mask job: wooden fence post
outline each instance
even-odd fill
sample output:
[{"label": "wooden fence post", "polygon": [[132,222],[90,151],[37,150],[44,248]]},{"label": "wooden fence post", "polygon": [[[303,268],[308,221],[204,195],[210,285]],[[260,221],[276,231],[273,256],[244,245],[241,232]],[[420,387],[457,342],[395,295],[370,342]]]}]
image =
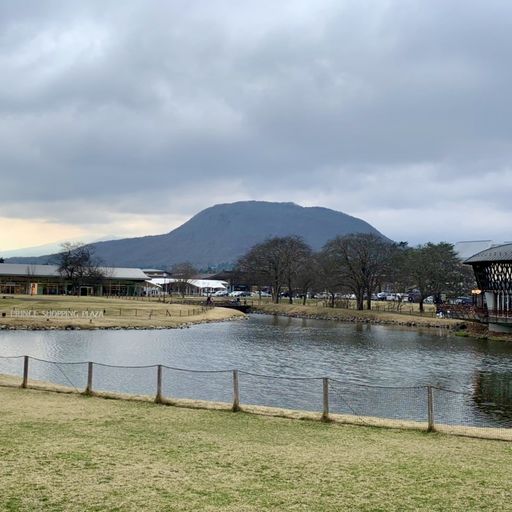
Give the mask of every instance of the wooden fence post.
[{"label": "wooden fence post", "polygon": [[24,362],[23,377],[22,388],[27,388],[28,384],[28,380],[29,362],[29,356],[24,356]]},{"label": "wooden fence post", "polygon": [[428,385],[427,387],[427,391],[428,413],[428,425],[427,430],[428,432],[432,432],[435,430],[434,419],[433,393],[432,386]]},{"label": "wooden fence post", "polygon": [[162,403],[162,365],[158,365],[157,368],[157,391],[155,399],[155,403]]},{"label": "wooden fence post", "polygon": [[329,421],[329,387],[328,378],[324,378],[322,379],[323,383],[323,406],[322,421]]},{"label": "wooden fence post", "polygon": [[92,395],[93,379],[93,362],[88,362],[88,367],[87,386],[84,393],[84,394],[88,395]]},{"label": "wooden fence post", "polygon": [[238,370],[233,370],[233,401],[232,412],[236,412],[240,410],[240,400],[239,387]]}]

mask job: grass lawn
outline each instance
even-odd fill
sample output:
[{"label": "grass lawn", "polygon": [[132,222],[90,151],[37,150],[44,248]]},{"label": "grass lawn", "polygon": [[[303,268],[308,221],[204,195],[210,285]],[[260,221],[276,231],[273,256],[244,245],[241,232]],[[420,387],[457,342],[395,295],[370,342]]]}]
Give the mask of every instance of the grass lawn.
[{"label": "grass lawn", "polygon": [[345,321],[366,321],[378,323],[405,325],[409,324],[419,327],[455,328],[465,322],[458,320],[437,318],[429,312],[423,316],[416,311],[403,310],[402,312],[372,309],[360,311],[354,309],[332,308],[324,306],[323,303],[304,305],[297,303],[291,305],[285,302],[274,304],[269,301],[262,302],[254,301],[254,310],[264,313],[273,314],[283,314],[288,315],[313,317]]},{"label": "grass lawn", "polygon": [[112,511],[213,510],[247,511],[276,510],[313,511],[351,510],[382,511],[425,510],[431,511],[512,510],[512,443],[471,439],[435,434],[378,428],[337,425],[218,411],[195,410],[136,402],[121,401],[0,387],[0,510],[11,511]]},{"label": "grass lawn", "polygon": [[[244,317],[244,314],[232,309],[220,308],[203,309],[204,299],[196,304],[170,304],[147,299],[127,299],[100,297],[46,296],[16,295],[18,296],[0,296],[0,324],[9,327],[50,328],[62,329],[71,326],[87,329],[120,327],[127,328],[177,327],[182,325],[201,322],[216,321]],[[36,312],[39,316],[23,317],[17,317],[15,311],[21,312],[25,311]],[[66,313],[67,311],[76,312],[76,317],[56,317],[57,313]],[[88,313],[98,313],[102,316],[90,318]],[[50,311],[54,316],[48,315]],[[86,317],[81,316],[85,313]]]}]

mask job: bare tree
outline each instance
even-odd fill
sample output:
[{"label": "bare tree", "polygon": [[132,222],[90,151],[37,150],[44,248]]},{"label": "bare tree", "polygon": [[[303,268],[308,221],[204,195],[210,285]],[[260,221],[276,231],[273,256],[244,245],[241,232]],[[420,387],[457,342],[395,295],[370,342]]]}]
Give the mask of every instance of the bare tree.
[{"label": "bare tree", "polygon": [[287,287],[291,303],[296,280],[301,267],[307,259],[311,256],[312,252],[308,245],[299,237],[290,236],[288,237],[277,237],[271,238],[262,243],[256,245],[238,261],[237,266],[238,271],[250,277],[253,283],[271,287],[273,303],[278,303],[283,288]]},{"label": "bare tree", "polygon": [[456,254],[452,244],[443,242],[438,244],[430,243],[416,247],[408,252],[406,271],[409,275],[413,286],[419,290],[419,311],[424,312],[424,299],[430,296],[434,296],[436,300],[440,302],[440,294],[445,293],[455,295],[462,292],[467,287],[471,286],[473,282],[472,276],[462,264]]},{"label": "bare tree", "polygon": [[306,305],[307,301],[307,296],[308,294],[320,280],[320,276],[321,272],[319,259],[316,254],[311,254],[303,260],[297,270],[296,280],[296,284],[301,296],[302,296],[303,305]]},{"label": "bare tree", "polygon": [[338,271],[338,263],[334,253],[330,249],[329,247],[325,247],[317,256],[318,268],[318,279],[317,286],[329,295],[329,301],[330,307],[334,308],[335,304],[336,294],[342,291],[345,291],[343,285],[343,280]]},{"label": "bare tree", "polygon": [[104,280],[104,274],[97,261],[94,257],[93,249],[89,246],[79,242],[76,243],[66,242],[62,244],[62,250],[57,256],[59,266],[58,270],[61,276],[71,282],[73,294],[80,294],[81,287],[85,285],[98,285]]},{"label": "bare tree", "polygon": [[282,249],[284,261],[284,271],[288,293],[289,303],[293,304],[293,297],[295,290],[299,283],[298,282],[301,275],[304,279],[307,274],[307,266],[312,258],[312,249],[305,243],[301,237],[295,236],[290,236],[282,239]]},{"label": "bare tree", "polygon": [[338,281],[348,287],[356,297],[357,309],[362,310],[364,306],[364,299],[366,295],[367,308],[371,310],[371,297],[376,287],[389,268],[394,245],[380,237],[372,234],[353,234],[342,237],[338,237],[328,242],[324,249],[334,266],[334,271]]}]

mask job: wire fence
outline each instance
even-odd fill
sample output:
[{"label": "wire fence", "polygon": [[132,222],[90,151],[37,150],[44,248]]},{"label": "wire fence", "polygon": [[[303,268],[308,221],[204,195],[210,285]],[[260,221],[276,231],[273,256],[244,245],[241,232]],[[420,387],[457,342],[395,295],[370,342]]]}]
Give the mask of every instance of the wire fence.
[{"label": "wire fence", "polygon": [[496,397],[486,391],[478,393],[454,390],[429,385],[405,387],[380,386],[349,382],[334,378],[260,374],[236,369],[214,370],[197,370],[160,365],[122,366],[87,361],[75,362],[56,362],[29,356],[0,356],[0,384],[51,389],[89,394],[124,394],[149,397],[157,402],[172,403],[182,399],[219,404],[236,411],[240,409],[270,408],[315,413],[323,419],[368,425],[383,425],[445,431],[459,434],[512,440],[512,389],[501,390]]}]

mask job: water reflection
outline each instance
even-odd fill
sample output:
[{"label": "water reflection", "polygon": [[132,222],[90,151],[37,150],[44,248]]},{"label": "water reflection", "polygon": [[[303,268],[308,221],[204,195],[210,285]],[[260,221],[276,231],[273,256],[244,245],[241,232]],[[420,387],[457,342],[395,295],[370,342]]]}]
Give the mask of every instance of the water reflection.
[{"label": "water reflection", "polygon": [[476,371],[475,382],[473,395],[473,399],[479,411],[502,424],[506,420],[509,427],[512,427],[512,372],[507,372]]}]

